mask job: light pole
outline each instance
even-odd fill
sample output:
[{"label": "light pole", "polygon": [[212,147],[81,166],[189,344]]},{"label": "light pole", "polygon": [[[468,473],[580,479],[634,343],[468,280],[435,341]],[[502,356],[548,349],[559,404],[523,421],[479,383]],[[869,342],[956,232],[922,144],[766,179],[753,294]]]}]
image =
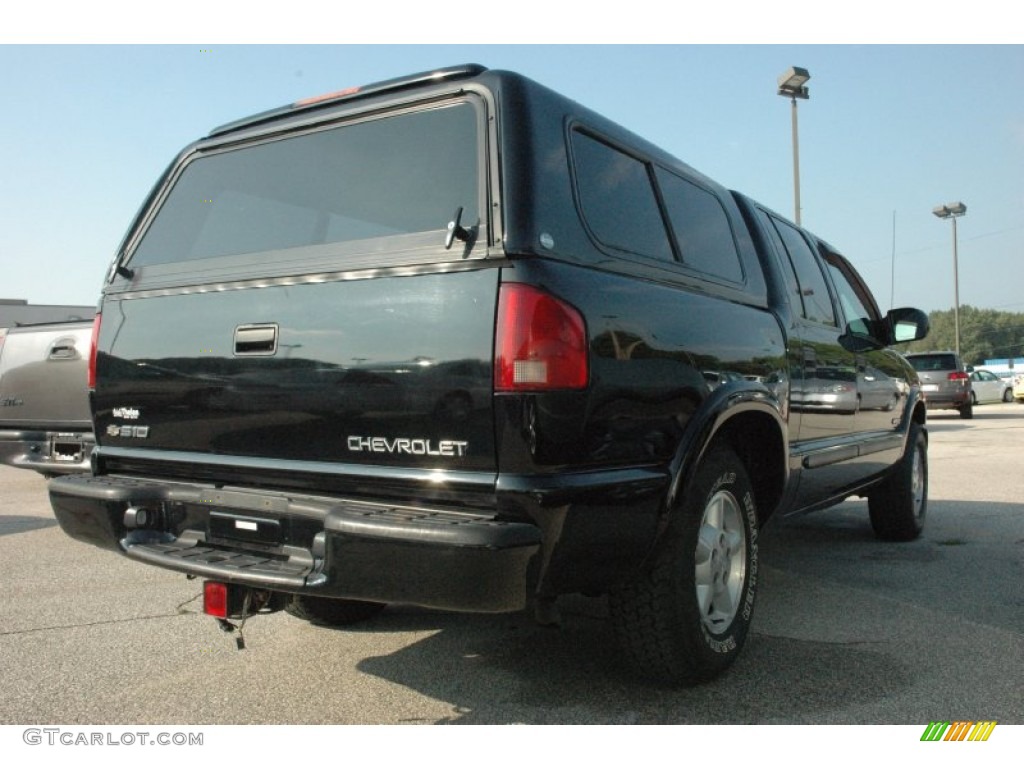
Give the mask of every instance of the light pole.
[{"label": "light pole", "polygon": [[957,218],[966,214],[966,205],[959,201],[933,208],[933,214],[939,218],[952,220],[954,291],[954,313],[955,351],[959,359],[960,355],[960,336],[958,282],[958,265]]},{"label": "light pole", "polygon": [[809,91],[805,84],[811,77],[806,69],[798,67],[791,67],[778,78],[778,95],[791,97],[793,161],[795,222],[799,227],[801,220],[799,165],[798,125],[797,110],[797,99],[809,99]]}]

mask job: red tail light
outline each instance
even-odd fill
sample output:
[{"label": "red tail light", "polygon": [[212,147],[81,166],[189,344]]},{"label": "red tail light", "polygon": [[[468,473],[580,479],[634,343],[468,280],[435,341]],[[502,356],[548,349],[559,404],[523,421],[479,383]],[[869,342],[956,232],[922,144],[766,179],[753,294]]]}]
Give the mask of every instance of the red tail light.
[{"label": "red tail light", "polygon": [[87,378],[87,387],[91,390],[95,390],[96,380],[96,368],[98,340],[101,322],[101,313],[96,313],[94,320],[92,330]]},{"label": "red tail light", "polygon": [[948,374],[948,380],[953,381],[966,381],[969,377],[967,373],[958,371],[954,371]]},{"label": "red tail light", "polygon": [[524,284],[508,283],[501,286],[498,309],[495,350],[495,390],[509,392],[542,391],[585,388],[588,382],[589,370],[586,327],[583,317],[574,307],[538,289]]},{"label": "red tail light", "polygon": [[203,595],[204,599],[203,610],[205,614],[219,618],[228,618],[228,601],[229,601],[227,584],[218,582],[206,581],[203,586]]}]

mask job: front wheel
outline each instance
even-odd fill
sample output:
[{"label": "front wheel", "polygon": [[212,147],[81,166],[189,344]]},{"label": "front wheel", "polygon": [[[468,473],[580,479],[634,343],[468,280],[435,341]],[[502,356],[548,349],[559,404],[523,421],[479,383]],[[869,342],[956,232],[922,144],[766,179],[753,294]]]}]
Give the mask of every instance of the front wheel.
[{"label": "front wheel", "polygon": [[1013,396],[1012,389],[1008,388],[1004,390],[1002,400],[1005,403],[1009,403],[1013,401]]},{"label": "front wheel", "polygon": [[904,455],[893,468],[889,477],[868,494],[869,514],[872,526],[878,538],[890,541],[909,541],[917,538],[923,530],[927,506],[928,474],[927,449],[927,437],[920,424],[912,421]]},{"label": "front wheel", "polygon": [[757,585],[757,513],[753,490],[745,467],[732,450],[716,446],[707,455],[672,515],[655,559],[646,573],[610,594],[609,605],[614,632],[629,662],[642,676],[668,684],[693,683],[708,680],[720,674],[735,661],[745,641],[752,617]]}]

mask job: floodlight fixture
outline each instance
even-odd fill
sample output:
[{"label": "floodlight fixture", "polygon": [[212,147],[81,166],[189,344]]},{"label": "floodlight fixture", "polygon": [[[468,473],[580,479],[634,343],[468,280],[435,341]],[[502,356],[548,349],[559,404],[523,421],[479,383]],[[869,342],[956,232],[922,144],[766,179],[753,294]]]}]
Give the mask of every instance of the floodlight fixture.
[{"label": "floodlight fixture", "polygon": [[805,84],[810,79],[810,75],[807,69],[799,67],[791,67],[778,77],[778,95],[787,96],[791,98],[809,99],[809,91]]}]

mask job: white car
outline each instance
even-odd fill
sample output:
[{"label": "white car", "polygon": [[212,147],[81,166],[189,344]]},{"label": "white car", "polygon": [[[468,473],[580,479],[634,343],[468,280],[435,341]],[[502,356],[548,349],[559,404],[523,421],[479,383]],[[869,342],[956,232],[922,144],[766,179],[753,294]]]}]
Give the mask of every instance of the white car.
[{"label": "white car", "polygon": [[1014,396],[1011,385],[1005,380],[988,370],[975,370],[970,375],[970,380],[972,392],[972,400],[973,404],[992,402],[1011,402]]}]

